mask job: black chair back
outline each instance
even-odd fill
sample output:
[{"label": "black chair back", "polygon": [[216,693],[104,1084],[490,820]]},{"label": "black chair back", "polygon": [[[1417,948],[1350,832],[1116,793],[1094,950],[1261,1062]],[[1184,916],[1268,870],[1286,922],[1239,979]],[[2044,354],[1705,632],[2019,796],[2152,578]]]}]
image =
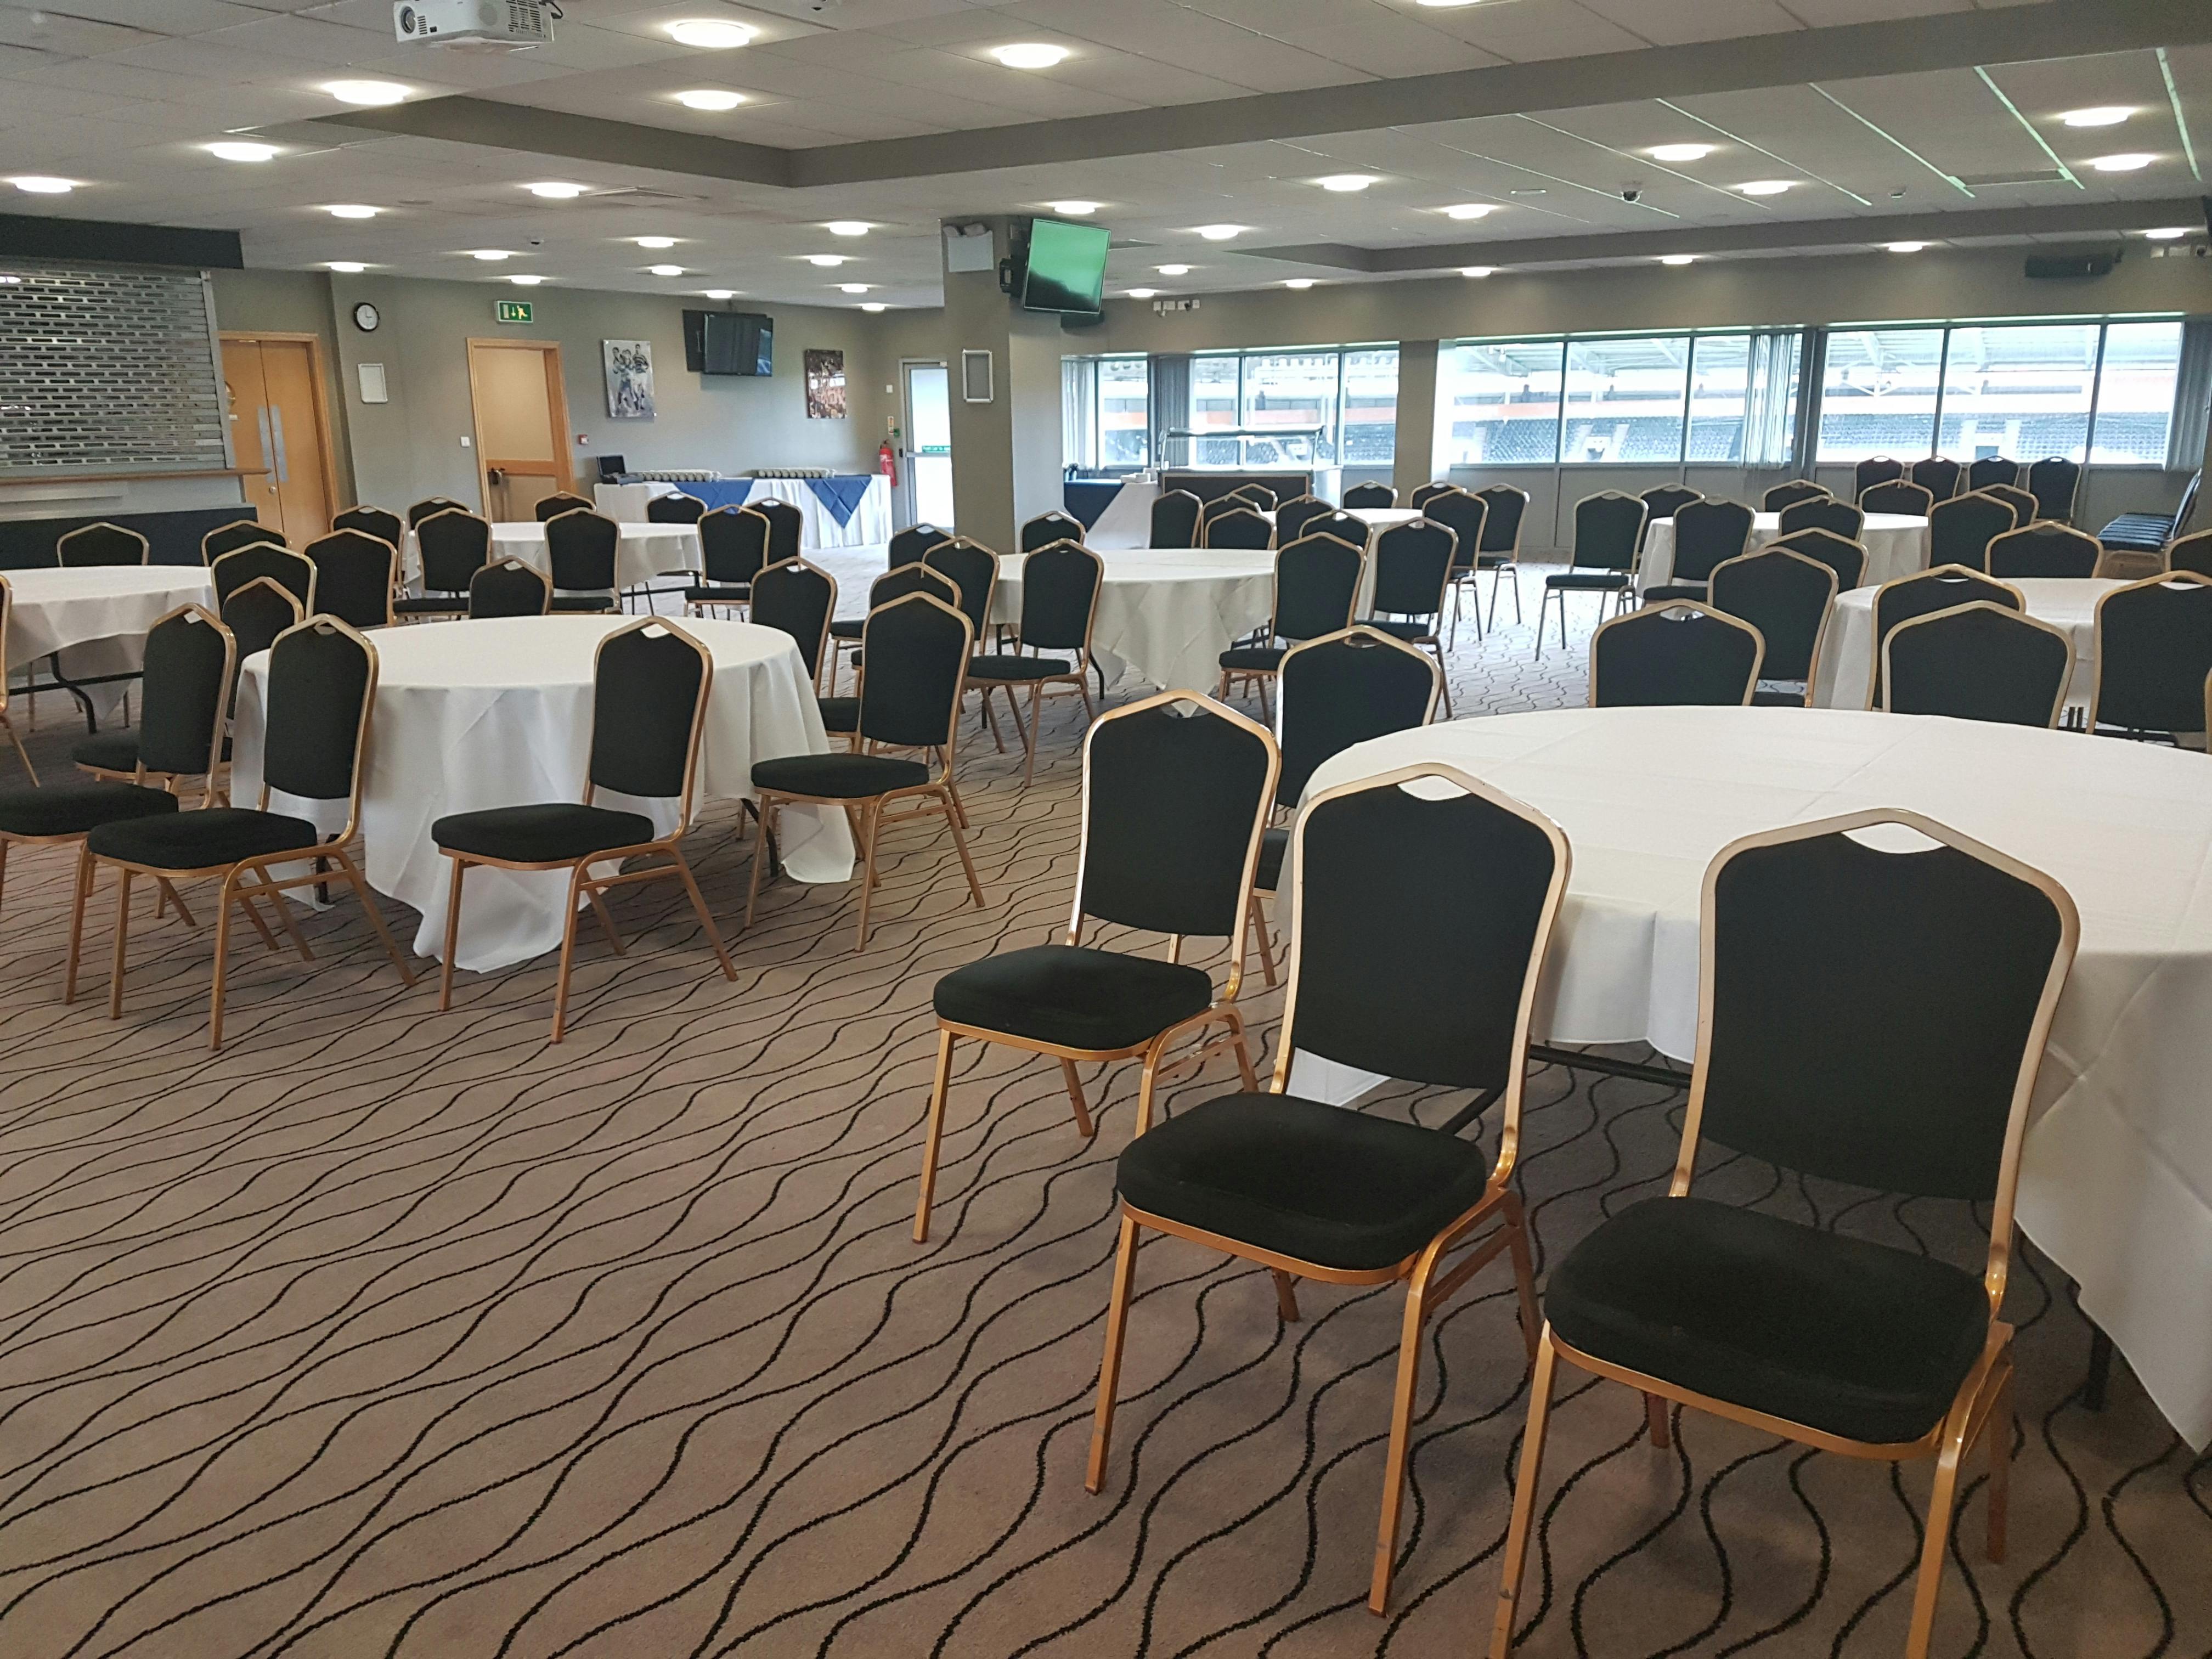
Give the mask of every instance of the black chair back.
[{"label": "black chair back", "polygon": [[998,576],[998,557],[994,552],[978,543],[962,538],[939,544],[925,556],[924,565],[951,580],[958,593],[957,605],[969,621],[973,634],[980,638],[987,627]]},{"label": "black chair back", "polygon": [[1229,497],[1243,501],[1261,513],[1270,513],[1276,509],[1279,499],[1271,489],[1256,483],[1248,483],[1228,492]]},{"label": "black chair back", "polygon": [[1256,510],[1242,505],[1215,514],[1204,526],[1204,544],[1206,548],[1261,550],[1270,547],[1273,535],[1273,526]]},{"label": "black chair back", "polygon": [[266,576],[284,587],[300,604],[303,614],[312,614],[316,607],[316,566],[301,554],[279,546],[259,543],[220,556],[209,571],[219,611],[227,605],[231,596],[248,582]]},{"label": "black chair back", "polygon": [[1883,691],[1880,705],[1887,711],[2033,726],[2056,727],[2074,664],[2074,647],[2068,634],[2002,605],[1979,599],[1908,619],[1892,628],[1883,642],[1880,667]]},{"label": "black chair back", "polygon": [[1875,672],[1870,686],[1869,707],[1881,707],[1883,695],[1881,665],[1883,648],[1891,630],[1908,619],[1944,611],[1971,602],[1984,601],[2013,611],[2024,611],[2024,601],[2017,590],[1969,569],[1938,567],[1884,584],[1875,594],[1873,608]]},{"label": "black chair back", "polygon": [[425,520],[438,514],[453,510],[467,511],[465,504],[448,497],[433,496],[410,505],[404,514],[409,529],[417,529]]},{"label": "black chair back", "polygon": [[1967,488],[1970,491],[1982,491],[1995,484],[2018,486],[2021,469],[2017,461],[2000,457],[1984,457],[1974,460],[1967,470]]},{"label": "black chair back", "polygon": [[1481,556],[1497,556],[1507,562],[1517,557],[1523,524],[1530,498],[1528,492],[1510,485],[1497,484],[1468,494],[1486,505],[1486,514],[1479,551]]},{"label": "black chair back", "polygon": [[2025,489],[2014,485],[1996,483],[1984,486],[1981,492],[2004,501],[2014,508],[2018,527],[2025,527],[2036,520],[2039,514],[2038,498]]},{"label": "black chair back", "polygon": [[1037,650],[1080,651],[1087,648],[1104,569],[1103,559],[1079,543],[1070,540],[1052,544],[1029,555],[1023,565],[1019,630],[1022,645]]},{"label": "black chair back", "polygon": [[1811,480],[1796,479],[1775,486],[1765,491],[1761,499],[1760,511],[1778,514],[1802,501],[1829,496],[1831,493],[1826,488]]},{"label": "black chair back", "polygon": [[2189,571],[2212,576],[2212,530],[2172,541],[2166,550],[2169,569],[2172,571]]},{"label": "black chair back", "polygon": [[1906,476],[1909,481],[1928,489],[1935,500],[1945,500],[1959,493],[1966,470],[1960,461],[1941,457],[1925,457],[1915,460],[1907,471]]},{"label": "black chair back", "polygon": [[1198,546],[1198,526],[1202,507],[1196,495],[1181,489],[1163,492],[1151,505],[1149,544],[1158,549],[1180,549]]},{"label": "black chair back", "polygon": [[927,593],[917,592],[872,610],[863,630],[863,672],[856,728],[861,739],[899,747],[950,748],[953,741],[975,635],[965,613]]},{"label": "black chair back", "polygon": [[1670,582],[1702,583],[1708,581],[1714,568],[1747,551],[1756,517],[1748,505],[1728,501],[1701,499],[1680,507],[1674,514],[1673,562]]},{"label": "black chair back", "polygon": [[1822,528],[1814,528],[1777,538],[1772,544],[1827,565],[1836,574],[1838,592],[1846,591],[1863,584],[1868,558],[1865,548],[1856,541]]},{"label": "black chair back", "polygon": [[1449,526],[1424,517],[1378,532],[1372,544],[1376,570],[1370,610],[1376,615],[1412,617],[1441,617],[1456,555],[1457,538]]},{"label": "black chair back", "polygon": [[1854,472],[1854,498],[1863,496],[1868,489],[1876,485],[1905,478],[1906,468],[1902,461],[1885,456],[1864,459],[1856,464]]},{"label": "black chair back", "polygon": [[667,619],[647,617],[617,629],[603,638],[595,652],[592,732],[587,775],[591,787],[649,799],[681,799],[688,812],[694,768],[713,678],[712,656],[698,641]]},{"label": "black chair back", "polygon": [[1433,481],[1416,487],[1409,495],[1408,506],[1417,511],[1425,509],[1427,502],[1437,495],[1459,487],[1447,482]]},{"label": "black chair back", "polygon": [[789,635],[796,642],[811,681],[819,675],[836,601],[837,585],[828,571],[800,559],[766,568],[753,580],[750,618],[755,625],[776,629]]},{"label": "black chair back", "polygon": [[769,562],[775,563],[800,556],[805,518],[799,508],[789,501],[772,498],[747,503],[769,519],[770,526]]},{"label": "black chair back", "polygon": [[1781,510],[1779,516],[1779,532],[1784,537],[1805,529],[1822,529],[1849,540],[1856,541],[1863,532],[1865,514],[1860,507],[1825,496],[1800,501]]},{"label": "black chair back", "polygon": [[415,527],[423,586],[428,593],[465,593],[476,572],[483,568],[490,557],[491,526],[487,520],[458,508],[450,508],[425,518]]},{"label": "black chair back", "polygon": [[593,510],[595,503],[570,492],[560,491],[539,499],[533,506],[533,513],[537,522],[544,524],[562,514],[578,510]]},{"label": "black chair back", "polygon": [[395,546],[365,531],[343,528],[309,544],[302,553],[315,567],[315,609],[362,629],[391,623],[398,556]]},{"label": "black chair back", "polygon": [[348,799],[357,811],[365,732],[377,677],[376,653],[368,641],[334,617],[313,616],[278,636],[270,647],[264,726],[263,789],[310,800]]},{"label": "black chair back", "polygon": [[1384,634],[1358,626],[1298,645],[1285,654],[1280,670],[1280,766],[1275,802],[1287,810],[1295,810],[1313,774],[1323,763],[1358,743],[1429,724],[1442,690],[1442,672],[1432,658]]},{"label": "black chair back", "polygon": [[233,591],[222,604],[221,619],[234,640],[237,663],[241,666],[248,659],[270,648],[278,636],[301,623],[305,613],[297,598],[272,577],[260,576]]},{"label": "black chair back", "polygon": [[1759,672],[1768,680],[1790,683],[1810,682],[1838,588],[1833,567],[1774,544],[1721,563],[1710,578],[1709,603],[1713,610],[1747,623],[1757,630],[1764,644]]},{"label": "black chair back", "polygon": [[1603,623],[1592,636],[1589,695],[1591,707],[1747,706],[1760,676],[1763,640],[1755,626],[1694,601],[1678,600],[1629,612]]},{"label": "black chair back", "polygon": [[542,572],[520,559],[501,558],[479,569],[471,579],[468,590],[468,615],[471,619],[542,616],[550,613],[552,592],[550,582]]},{"label": "black chair back", "polygon": [[917,592],[927,593],[957,609],[959,605],[960,591],[956,582],[944,572],[921,563],[899,567],[876,579],[869,589],[870,613],[893,601]]},{"label": "black chair back", "polygon": [[2094,575],[2103,550],[2096,538],[2048,519],[1996,536],[1987,546],[1987,564],[1990,574],[2001,578],[2087,577]]},{"label": "black chair back", "polygon": [[1989,544],[1996,538],[2017,527],[2013,506],[1994,496],[1977,492],[1962,495],[1936,505],[1929,510],[1930,565],[1952,565],[1978,571],[1986,570]]},{"label": "black chair back", "polygon": [[1878,483],[1860,493],[1857,504],[1863,513],[1928,518],[1939,498],[1927,486],[1908,481],[1899,480]]},{"label": "black chair back", "polygon": [[1276,553],[1273,632],[1276,638],[1290,641],[1313,640],[1349,627],[1364,573],[1365,556],[1361,550],[1327,535],[1309,534]]},{"label": "black chair back", "polygon": [[1278,544],[1285,545],[1301,538],[1310,520],[1329,517],[1334,510],[1325,501],[1310,495],[1294,498],[1283,503],[1276,509],[1275,534]]},{"label": "black chair back", "polygon": [[1306,518],[1298,536],[1285,539],[1278,532],[1275,545],[1287,546],[1290,541],[1316,534],[1328,535],[1355,547],[1365,549],[1369,544],[1374,532],[1365,520],[1349,512],[1332,508],[1328,513]]},{"label": "black chair back", "polygon": [[676,525],[696,525],[708,509],[705,502],[698,497],[678,492],[650,497],[646,503],[647,521],[650,523]]},{"label": "black chair back", "polygon": [[902,566],[920,564],[931,548],[953,538],[952,532],[928,524],[918,524],[895,533],[890,539],[888,550],[888,567],[894,569]]},{"label": "black chair back", "polygon": [[1634,568],[1641,546],[1647,510],[1640,497],[1607,490],[1583,499],[1575,506],[1573,548],[1571,556],[1571,567],[1625,571]]},{"label": "black chair back", "polygon": [[702,574],[705,583],[719,586],[748,586],[766,566],[771,535],[771,523],[762,514],[750,507],[725,507],[704,514],[696,522],[701,542]]},{"label": "black chair back", "polygon": [[615,588],[621,526],[615,520],[588,509],[574,509],[544,522],[551,584],[556,589],[571,592],[611,593]]},{"label": "black chair back", "polygon": [[211,566],[216,558],[244,547],[262,543],[281,545],[285,544],[281,531],[260,525],[254,520],[244,519],[221,525],[205,533],[201,543],[203,566]]},{"label": "black chair back", "polygon": [[1086,532],[1080,520],[1069,514],[1055,509],[1038,514],[1024,523],[1020,528],[1018,539],[1018,551],[1028,553],[1060,541],[1083,543]]},{"label": "black chair back", "polygon": [[2037,518],[2063,520],[2071,517],[2081,471],[2080,465],[2063,457],[2048,457],[2033,463],[2027,470],[2026,488],[2037,501]]},{"label": "black chair back", "polygon": [[238,659],[235,640],[215,615],[198,605],[188,605],[167,613],[149,629],[144,645],[143,694],[138,731],[138,760],[147,772],[189,775],[210,775],[219,763],[223,728]]},{"label": "black chair back", "polygon": [[2107,592],[2098,601],[2095,624],[2097,676],[2091,711],[2092,726],[2176,735],[2206,732],[2206,680],[2212,672],[2212,579],[2188,573],[2150,578]]},{"label": "black chair back", "polygon": [[1639,492],[1646,507],[1645,530],[1647,534],[1650,524],[1662,519],[1673,519],[1686,506],[1704,499],[1702,493],[1679,484],[1666,484]]},{"label": "black chair back", "polygon": [[1454,568],[1463,570],[1473,568],[1477,562],[1478,549],[1486,544],[1492,505],[1486,499],[1453,489],[1433,495],[1421,509],[1425,519],[1450,529],[1455,538]]},{"label": "black chair back", "polygon": [[63,568],[144,565],[149,562],[149,544],[147,538],[138,532],[102,520],[76,528],[58,538],[56,544],[57,563]]},{"label": "black chair back", "polygon": [[1389,509],[1396,507],[1396,492],[1394,486],[1372,482],[1355,485],[1343,492],[1341,504],[1346,509]]},{"label": "black chair back", "polygon": [[405,526],[399,515],[385,509],[367,505],[357,505],[334,516],[331,521],[331,531],[357,530],[398,547],[403,539]]}]

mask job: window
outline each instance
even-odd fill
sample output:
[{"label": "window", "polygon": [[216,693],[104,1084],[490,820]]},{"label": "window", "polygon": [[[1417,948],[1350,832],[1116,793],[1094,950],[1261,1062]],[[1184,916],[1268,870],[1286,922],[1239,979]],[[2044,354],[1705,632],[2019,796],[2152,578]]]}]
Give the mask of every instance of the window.
[{"label": "window", "polygon": [[[1141,358],[1063,359],[1067,383],[1085,368],[1097,377],[1099,446],[1103,465],[1140,465],[1157,453],[1168,466],[1232,469],[1389,465],[1395,455],[1399,350],[1392,346],[1232,352]],[[1150,417],[1156,410],[1160,447],[1155,453]]]},{"label": "window", "polygon": [[[1200,433],[1232,430],[1240,422],[1240,359],[1234,356],[1194,357],[1190,363],[1188,419],[1182,423]],[[1235,468],[1240,465],[1240,445],[1234,437],[1200,438],[1190,441],[1186,465]]]},{"label": "window", "polygon": [[1930,453],[1945,331],[1939,328],[1834,331],[1828,335],[1817,442],[1818,462],[1850,464],[1875,456],[1910,458]]},{"label": "window", "polygon": [[1948,333],[1937,453],[1967,462],[1987,455],[2028,460],[2052,454],[2081,460],[2086,453],[2100,328],[2092,324],[1953,327]]},{"label": "window", "polygon": [[2167,465],[2179,385],[2184,337],[2183,325],[2177,321],[2116,323],[2107,326],[2097,385],[2094,433],[2089,456],[2091,464]]},{"label": "window", "polygon": [[1686,376],[1691,343],[1686,336],[1646,338],[1570,339],[1566,347],[1565,384],[1565,403],[1561,459],[1567,464],[1676,462],[1681,458]]},{"label": "window", "polygon": [[1142,356],[1101,359],[1097,369],[1096,465],[1105,467],[1142,467],[1149,463],[1150,394],[1149,360]]},{"label": "window", "polygon": [[1260,458],[1255,464],[1266,465],[1279,458],[1283,464],[1295,465],[1308,459],[1321,465],[1333,463],[1342,355],[1334,350],[1323,353],[1282,353],[1246,356],[1243,361],[1243,425],[1256,432],[1284,434],[1285,442],[1249,445],[1248,453]]},{"label": "window", "polygon": [[1395,460],[1399,358],[1396,349],[1346,351],[1343,356],[1341,427],[1339,461],[1344,466],[1390,465]]},{"label": "window", "polygon": [[1446,465],[1552,465],[1557,460],[1565,342],[1460,343],[1442,352],[1439,365],[1439,452]]}]

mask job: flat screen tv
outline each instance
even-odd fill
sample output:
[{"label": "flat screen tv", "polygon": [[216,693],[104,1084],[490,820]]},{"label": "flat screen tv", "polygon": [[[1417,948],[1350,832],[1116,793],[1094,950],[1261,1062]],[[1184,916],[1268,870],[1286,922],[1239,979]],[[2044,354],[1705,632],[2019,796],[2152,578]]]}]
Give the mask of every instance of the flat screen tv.
[{"label": "flat screen tv", "polygon": [[686,310],[683,314],[687,370],[705,374],[768,377],[773,375],[773,320],[765,313]]},{"label": "flat screen tv", "polygon": [[1039,218],[1031,222],[1026,269],[1021,298],[1024,308],[1050,313],[1095,314],[1100,312],[1110,233],[1102,227]]}]

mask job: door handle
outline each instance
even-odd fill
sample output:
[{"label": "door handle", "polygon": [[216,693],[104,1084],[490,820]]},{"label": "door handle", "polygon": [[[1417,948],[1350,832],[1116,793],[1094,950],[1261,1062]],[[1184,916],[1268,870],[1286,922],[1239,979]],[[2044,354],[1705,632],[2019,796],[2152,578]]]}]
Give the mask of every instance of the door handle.
[{"label": "door handle", "polygon": [[267,407],[274,442],[273,458],[276,479],[278,483],[289,483],[289,470],[281,408],[272,405]]}]

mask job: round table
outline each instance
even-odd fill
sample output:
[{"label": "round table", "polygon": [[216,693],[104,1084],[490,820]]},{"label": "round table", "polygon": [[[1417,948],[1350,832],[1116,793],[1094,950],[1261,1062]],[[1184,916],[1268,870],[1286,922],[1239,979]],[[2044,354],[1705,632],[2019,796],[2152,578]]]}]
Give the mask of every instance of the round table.
[{"label": "round table", "polygon": [[[646,586],[653,577],[678,570],[698,570],[702,565],[698,533],[690,526],[621,522],[616,562],[616,586],[623,590]],[[550,554],[544,525],[532,521],[501,521],[493,523],[490,558],[517,558],[550,576]],[[420,553],[414,533],[410,531],[403,551],[402,583],[411,592],[419,590],[421,573]]]},{"label": "round table", "polygon": [[[10,675],[27,674],[40,658],[66,652],[62,671],[73,679],[137,672],[143,665],[145,635],[163,615],[190,602],[213,609],[213,588],[209,571],[201,566],[147,565],[31,568],[3,573],[13,591],[3,651]],[[121,688],[112,684],[88,689],[98,708],[110,707],[120,699]]]},{"label": "round table", "polygon": [[[588,614],[451,622],[374,630],[380,671],[363,787],[362,834],[368,880],[423,915],[414,947],[423,957],[441,957],[450,864],[430,841],[430,824],[443,815],[512,805],[581,800],[590,741],[593,658],[600,639],[634,619]],[[712,652],[715,668],[697,777],[697,802],[749,796],[754,762],[829,750],[812,686],[789,635],[747,623],[689,618],[681,624]],[[517,872],[485,867],[465,884],[458,967],[487,970],[521,961],[559,945],[567,872]],[[834,809],[787,808],[781,815],[781,852],[787,872],[802,881],[849,879],[854,851],[845,815]],[[260,786],[262,711],[268,656],[249,658],[240,695],[233,795],[240,805],[254,805]],[[599,803],[647,813],[661,831],[674,825],[674,803],[635,801],[601,792]],[[312,813],[328,830],[339,825],[333,813]]]},{"label": "round table", "polygon": [[2200,1449],[2212,1437],[2212,762],[2197,752],[2021,726],[1828,709],[1668,708],[1559,710],[1464,720],[1359,744],[1318,769],[1308,794],[1418,761],[1447,762],[1549,813],[1571,842],[1573,871],[1534,1030],[1547,1042],[1647,1042],[1677,1060],[1694,1054],[1702,873],[1722,846],[1750,832],[1875,805],[1913,808],[2042,870],[2069,890],[2082,918],[2080,947],[2041,1066],[2022,1168],[2018,1217],[2039,1246],[2080,1283],[2081,1306],[2112,1336],[2166,1418]]},{"label": "round table", "polygon": [[[1867,565],[1862,579],[1863,586],[1875,586],[1927,568],[1929,553],[1929,520],[1924,517],[1869,513],[1859,541],[1867,551]],[[1662,585],[1671,581],[1674,559],[1674,520],[1670,517],[1653,521],[1648,530],[1640,568],[1639,586]],[[1753,550],[1780,536],[1779,514],[1756,514],[1749,544]]]},{"label": "round table", "polygon": [[[1212,692],[1219,682],[1218,656],[1237,639],[1268,622],[1273,608],[1274,553],[1266,550],[1147,549],[1101,551],[1105,568],[1092,635],[1094,653],[1111,682],[1126,665],[1156,687]],[[1011,624],[1019,621],[1024,555],[1002,556],[990,620]]]},{"label": "round table", "polygon": [[[1814,686],[1814,701],[1819,707],[1866,709],[1871,694],[1875,664],[1873,611],[1877,588],[1862,587],[1839,595],[1823,644]],[[2087,703],[2095,678],[2095,607],[2103,594],[2126,584],[2119,580],[2090,578],[2024,578],[2007,583],[2021,592],[2027,615],[2069,632],[2074,641],[2075,661],[2067,701]]]}]

